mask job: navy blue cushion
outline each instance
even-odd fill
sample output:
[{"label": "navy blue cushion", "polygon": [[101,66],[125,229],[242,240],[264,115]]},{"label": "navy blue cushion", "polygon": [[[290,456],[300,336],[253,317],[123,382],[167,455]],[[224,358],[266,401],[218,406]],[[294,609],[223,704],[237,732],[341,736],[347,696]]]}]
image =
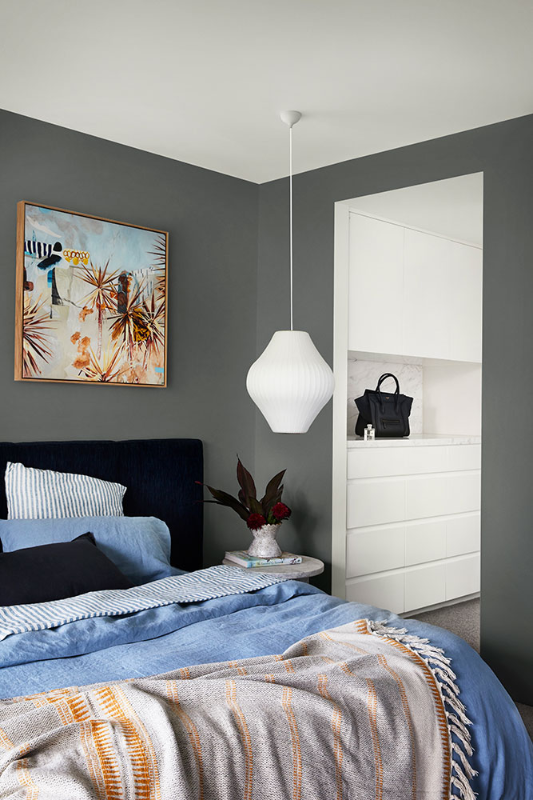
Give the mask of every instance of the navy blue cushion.
[{"label": "navy blue cushion", "polygon": [[0,520],[0,536],[3,552],[7,552],[41,545],[71,541],[76,537],[88,531],[93,534],[98,548],[136,585],[167,577],[175,573],[169,563],[170,549],[170,535],[167,525],[160,520],[150,517],[100,516],[102,517],[74,517],[55,519],[22,519]]},{"label": "navy blue cushion", "polygon": [[96,546],[92,533],[85,533],[71,542],[43,545],[0,554],[0,606],[17,605],[47,602],[105,589],[127,589],[134,585]]}]

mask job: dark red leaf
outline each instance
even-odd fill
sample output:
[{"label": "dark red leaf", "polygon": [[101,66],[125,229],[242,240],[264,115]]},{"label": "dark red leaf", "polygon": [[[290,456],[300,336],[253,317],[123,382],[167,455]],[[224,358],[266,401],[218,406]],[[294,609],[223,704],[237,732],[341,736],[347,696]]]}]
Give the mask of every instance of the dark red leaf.
[{"label": "dark red leaf", "polygon": [[228,506],[238,513],[242,519],[247,520],[249,513],[248,509],[243,506],[237,499],[225,492],[206,485],[207,488],[215,499],[214,501],[204,501],[207,502],[215,502],[221,505]]},{"label": "dark red leaf", "polygon": [[278,502],[281,497],[283,490],[283,486],[280,486],[281,481],[286,471],[285,469],[272,478],[269,482],[266,488],[265,494],[261,501],[263,512],[266,516],[268,514],[275,503]]},{"label": "dark red leaf", "polygon": [[238,460],[237,471],[237,478],[246,498],[256,498],[256,487],[252,476],[248,470],[243,465],[239,458]]}]

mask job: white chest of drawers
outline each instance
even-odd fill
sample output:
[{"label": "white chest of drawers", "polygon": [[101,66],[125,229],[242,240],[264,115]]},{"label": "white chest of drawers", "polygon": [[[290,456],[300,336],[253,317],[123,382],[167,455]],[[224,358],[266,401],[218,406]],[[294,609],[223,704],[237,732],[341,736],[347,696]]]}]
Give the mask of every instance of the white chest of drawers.
[{"label": "white chest of drawers", "polygon": [[346,599],[376,605],[400,614],[477,593],[479,588],[480,512],[480,478],[481,446],[479,437],[437,437],[422,436],[404,440],[368,442],[348,442],[347,476]]}]

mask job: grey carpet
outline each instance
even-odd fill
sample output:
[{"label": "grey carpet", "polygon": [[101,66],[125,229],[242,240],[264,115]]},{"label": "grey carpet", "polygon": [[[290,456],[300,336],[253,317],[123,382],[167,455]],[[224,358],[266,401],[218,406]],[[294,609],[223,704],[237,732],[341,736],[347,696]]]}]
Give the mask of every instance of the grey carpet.
[{"label": "grey carpet", "polygon": [[[480,648],[480,599],[476,599],[415,615],[408,615],[414,618],[449,630],[463,639],[478,652]],[[516,703],[517,707],[521,715],[530,736],[533,741],[533,706]]]}]

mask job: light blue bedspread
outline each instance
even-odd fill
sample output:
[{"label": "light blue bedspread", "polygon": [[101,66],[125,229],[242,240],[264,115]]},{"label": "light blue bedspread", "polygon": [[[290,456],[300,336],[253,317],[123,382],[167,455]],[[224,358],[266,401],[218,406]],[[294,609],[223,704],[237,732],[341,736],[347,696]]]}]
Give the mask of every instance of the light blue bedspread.
[{"label": "light blue bedspread", "polygon": [[173,604],[119,616],[112,616],[84,619],[48,629],[10,635],[0,642],[0,697],[6,698],[60,687],[157,674],[192,664],[250,657],[281,652],[305,636],[361,618],[367,618],[402,627],[442,648],[451,659],[463,700],[473,724],[471,731],[475,751],[472,762],[479,774],[472,784],[480,800],[533,800],[533,749],[516,708],[496,677],[480,658],[464,641],[445,630],[412,620],[402,620],[386,611],[359,604],[343,602],[305,584],[289,581],[246,594],[232,595],[185,605]]}]

